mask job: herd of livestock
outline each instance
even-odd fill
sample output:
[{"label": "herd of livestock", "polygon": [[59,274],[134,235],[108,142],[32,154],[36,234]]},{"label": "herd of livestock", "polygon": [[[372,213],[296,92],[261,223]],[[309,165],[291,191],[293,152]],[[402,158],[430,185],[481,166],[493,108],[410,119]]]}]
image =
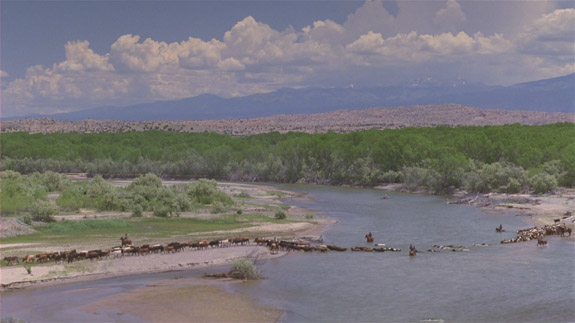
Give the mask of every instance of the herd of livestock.
[{"label": "herd of livestock", "polygon": [[567,228],[564,224],[556,223],[552,225],[546,225],[542,228],[536,227],[524,229],[517,230],[517,234],[516,238],[511,239],[507,239],[501,240],[501,244],[524,242],[534,240],[538,240],[538,245],[546,245],[547,241],[543,239],[544,236],[555,235],[560,235],[562,238],[566,235],[571,236],[572,230],[571,228]]},{"label": "herd of livestock", "polygon": [[[70,250],[27,255],[21,258],[14,256],[9,256],[2,258],[8,266],[18,262],[28,263],[65,262],[69,263],[80,260],[95,260],[107,257],[138,256],[144,256],[150,254],[166,254],[178,252],[185,250],[198,250],[246,245],[250,244],[250,240],[247,236],[221,240],[202,240],[195,242],[172,242],[166,245],[158,244],[151,245],[147,244],[139,246],[132,245],[131,241],[121,237],[122,245],[107,249],[100,249],[84,251]],[[292,241],[258,238],[252,241],[258,245],[266,245],[270,250],[272,254],[276,253],[280,250],[289,251],[319,252],[336,251],[345,252],[348,248],[332,245],[313,245],[308,241]],[[547,241],[542,238],[549,235],[571,236],[572,230],[563,224],[556,223],[541,228],[537,227],[517,230],[517,238],[502,240],[501,244],[538,240],[538,245],[546,245]],[[362,246],[350,248],[351,251],[368,252],[401,252],[400,248],[387,247],[383,244],[375,244],[374,248]],[[434,248],[455,251],[470,251],[466,247],[447,245],[433,245]],[[416,255],[414,246],[410,251],[410,255]],[[496,232],[505,232],[501,228],[497,228]],[[439,251],[434,249],[427,251],[434,252]],[[487,244],[479,244],[483,246]]]},{"label": "herd of livestock", "polygon": [[[95,260],[111,256],[113,257],[130,256],[144,256],[150,254],[167,254],[182,251],[187,249],[198,250],[217,247],[228,247],[249,244],[250,240],[248,237],[238,237],[229,239],[208,241],[209,240],[202,240],[195,242],[172,242],[166,245],[158,244],[151,245],[147,244],[139,246],[132,245],[131,241],[121,237],[122,245],[107,249],[99,249],[82,251],[72,250],[68,250],[57,252],[51,252],[27,255],[21,258],[22,262],[27,263],[44,263],[52,261],[57,262],[63,262],[65,261],[69,263],[80,260]],[[4,261],[9,265],[20,262],[20,258],[16,256],[3,257]]]}]

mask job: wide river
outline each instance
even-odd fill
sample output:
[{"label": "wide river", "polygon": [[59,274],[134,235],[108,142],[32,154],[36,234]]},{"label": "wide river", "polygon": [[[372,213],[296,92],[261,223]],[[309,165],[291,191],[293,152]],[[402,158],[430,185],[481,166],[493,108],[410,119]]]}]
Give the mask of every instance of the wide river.
[{"label": "wide river", "polygon": [[[443,197],[382,192],[378,190],[295,185],[283,185],[278,188],[310,193],[311,201],[291,204],[315,210],[339,221],[323,233],[324,243],[350,247],[367,245],[363,236],[371,231],[376,242],[402,249],[402,252],[365,253],[361,252],[295,253],[263,263],[258,267],[268,279],[228,286],[232,291],[243,293],[284,310],[283,322],[565,322],[575,322],[575,243],[556,237],[548,237],[549,243],[547,247],[537,247],[535,241],[501,246],[500,240],[514,237],[515,230],[530,226],[525,216],[488,214],[477,208],[461,205],[447,205]],[[151,281],[182,275],[182,273],[164,273],[69,284],[60,286],[11,292],[2,294],[2,318],[9,314],[21,319],[36,321],[90,321],[90,315],[81,313],[78,308],[97,299],[143,286]],[[434,244],[467,246],[470,252],[427,252]],[[411,243],[421,252],[415,257],[408,256],[407,251]],[[130,321],[138,318],[125,315],[120,317],[111,315],[114,320]],[[495,233],[495,227],[501,224],[507,233]],[[204,271],[184,274],[197,277]],[[482,242],[489,246],[473,246]],[[390,199],[381,199],[386,194]]]}]

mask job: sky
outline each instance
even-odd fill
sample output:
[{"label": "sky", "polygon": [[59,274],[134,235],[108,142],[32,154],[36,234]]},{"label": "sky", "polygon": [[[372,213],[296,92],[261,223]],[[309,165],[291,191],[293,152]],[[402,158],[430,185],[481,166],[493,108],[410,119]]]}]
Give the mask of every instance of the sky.
[{"label": "sky", "polygon": [[102,106],[124,106],[139,103],[180,99],[208,93],[228,97],[270,92],[281,88],[326,87],[368,87],[392,85],[428,78],[440,81],[450,81],[460,78],[472,83],[505,85],[560,76],[575,72],[575,1],[498,1],[484,0],[376,1],[304,1],[300,0],[220,1],[44,1],[0,0],[0,37],[1,113],[3,117],[66,112]]}]

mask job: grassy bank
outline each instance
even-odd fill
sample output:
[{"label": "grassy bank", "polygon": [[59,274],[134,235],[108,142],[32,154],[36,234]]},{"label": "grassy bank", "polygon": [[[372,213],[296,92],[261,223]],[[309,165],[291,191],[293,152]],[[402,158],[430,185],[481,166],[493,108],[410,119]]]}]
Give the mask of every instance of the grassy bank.
[{"label": "grassy bank", "polygon": [[[170,238],[185,238],[191,234],[200,233],[207,233],[215,231],[225,231],[251,227],[258,223],[264,222],[273,223],[287,223],[292,221],[286,220],[280,220],[257,214],[246,214],[238,215],[229,214],[208,219],[186,218],[163,218],[151,217],[99,220],[62,221],[54,223],[33,226],[37,233],[0,239],[1,244],[22,243],[31,243],[81,245],[91,242],[95,244],[107,243],[111,246],[119,244],[119,238],[127,232],[134,241],[143,240],[149,241],[158,240],[164,240]],[[213,235],[205,234],[206,238]]]}]

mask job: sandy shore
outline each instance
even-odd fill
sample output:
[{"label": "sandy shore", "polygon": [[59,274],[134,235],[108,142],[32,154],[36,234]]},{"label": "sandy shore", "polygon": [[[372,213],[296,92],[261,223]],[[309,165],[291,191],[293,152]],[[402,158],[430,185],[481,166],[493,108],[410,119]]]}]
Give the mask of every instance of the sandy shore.
[{"label": "sandy shore", "polygon": [[100,314],[101,309],[116,312],[119,316],[128,313],[149,322],[164,322],[168,320],[172,322],[277,322],[284,312],[270,306],[260,306],[253,300],[242,295],[234,294],[226,292],[222,284],[230,284],[243,283],[236,281],[214,281],[195,279],[179,279],[177,280],[168,280],[156,281],[134,291],[118,294],[87,305],[82,309],[96,315]]},{"label": "sandy shore", "polygon": [[144,256],[127,256],[115,258],[111,257],[101,260],[85,260],[67,264],[56,264],[32,267],[32,273],[28,274],[23,266],[10,266],[2,267],[0,280],[2,285],[2,289],[13,289],[34,286],[43,286],[65,282],[88,280],[120,276],[127,276],[136,274],[184,270],[229,264],[246,257],[253,260],[267,259],[284,255],[282,253],[271,255],[268,248],[263,246],[251,245],[223,248],[217,248],[205,250],[190,250],[169,254],[152,254]]},{"label": "sandy shore", "polygon": [[[100,260],[84,260],[71,263],[36,265],[31,268],[32,273],[28,274],[23,265],[4,266],[0,268],[0,290],[15,289],[37,286],[46,286],[71,281],[91,280],[116,276],[127,276],[135,274],[161,272],[192,269],[229,264],[246,257],[253,260],[259,260],[268,259],[285,255],[284,251],[271,256],[268,247],[251,244],[252,245],[237,246],[199,250],[185,250],[181,252],[168,254],[151,254],[144,256],[132,256],[110,257]],[[335,221],[328,219],[320,219],[315,223],[266,224],[250,228],[250,232],[258,232],[274,233],[278,236],[295,238],[300,237],[319,238],[321,233]],[[11,245],[0,245],[0,249],[5,248],[18,248],[22,253],[26,248],[37,249],[37,245],[20,243]],[[230,230],[225,233],[233,234],[237,230]],[[223,233],[218,231],[209,234]],[[51,248],[52,252],[59,248]],[[247,232],[243,228],[240,232]]]}]

